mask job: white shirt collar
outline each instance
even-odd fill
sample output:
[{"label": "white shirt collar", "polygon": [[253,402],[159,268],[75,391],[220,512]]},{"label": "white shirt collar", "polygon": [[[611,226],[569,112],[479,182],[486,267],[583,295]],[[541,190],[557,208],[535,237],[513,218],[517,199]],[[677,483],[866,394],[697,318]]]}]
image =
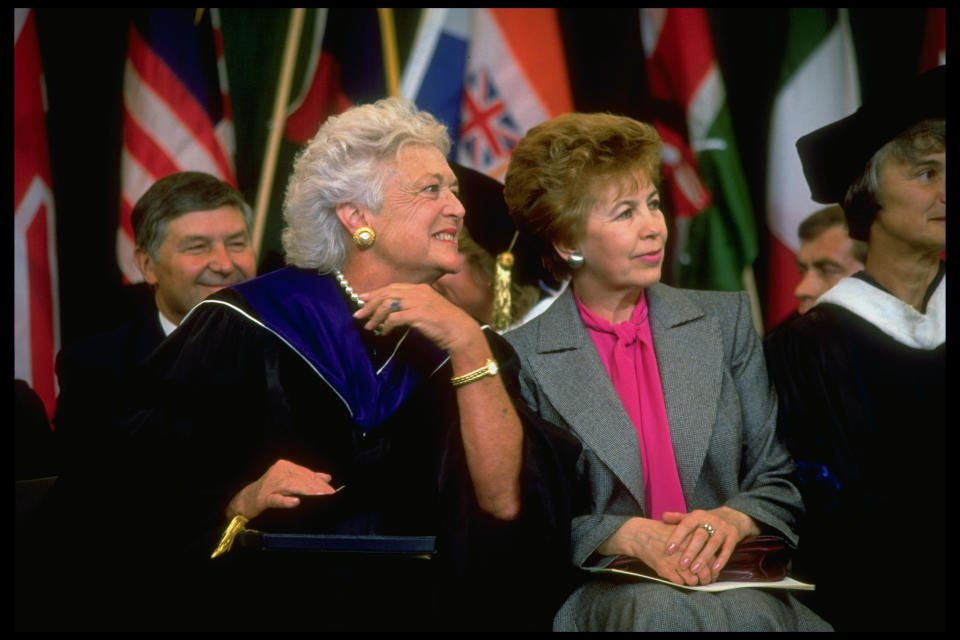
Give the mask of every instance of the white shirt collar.
[{"label": "white shirt collar", "polygon": [[162,312],[158,310],[158,316],[160,324],[165,336],[169,336],[172,331],[176,329],[178,325],[174,323],[165,317]]},{"label": "white shirt collar", "polygon": [[866,320],[900,343],[914,348],[932,350],[946,342],[946,273],[927,303],[927,312],[923,314],[893,295],[858,278],[848,277],[841,280],[818,299],[816,304],[831,303],[845,308]]}]

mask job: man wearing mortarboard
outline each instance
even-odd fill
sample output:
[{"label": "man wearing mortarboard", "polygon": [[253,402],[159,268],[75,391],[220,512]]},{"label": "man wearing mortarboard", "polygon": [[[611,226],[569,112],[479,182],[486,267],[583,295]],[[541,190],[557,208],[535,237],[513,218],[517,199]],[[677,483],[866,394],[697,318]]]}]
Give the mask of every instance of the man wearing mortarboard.
[{"label": "man wearing mortarboard", "polygon": [[797,464],[797,480],[807,508],[794,573],[818,585],[807,604],[840,630],[945,630],[945,403],[946,278],[945,273],[945,106],[946,66],[942,66],[888,89],[882,100],[870,101],[853,114],[801,137],[796,144],[814,201],[842,205],[852,238],[869,242],[865,270],[843,279],[822,297],[811,310],[765,344],[769,370],[779,395],[779,425]]}]

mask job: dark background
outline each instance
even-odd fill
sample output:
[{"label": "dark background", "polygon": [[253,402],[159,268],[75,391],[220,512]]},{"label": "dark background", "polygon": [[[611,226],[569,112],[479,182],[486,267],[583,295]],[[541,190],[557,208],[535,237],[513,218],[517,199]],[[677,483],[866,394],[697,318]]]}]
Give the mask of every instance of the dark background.
[{"label": "dark background", "polygon": [[[36,16],[49,107],[47,121],[57,219],[62,344],[100,330],[125,308],[122,279],[115,260],[114,242],[120,190],[121,90],[128,29],[134,9],[38,9]],[[743,165],[751,192],[760,240],[760,254],[754,268],[762,303],[766,284],[766,230],[764,221],[766,144],[771,105],[777,88],[787,25],[787,9],[712,9],[707,9]],[[559,13],[576,110],[610,111],[641,118],[648,114],[643,53],[636,35],[637,10],[633,9],[559,9]],[[237,176],[241,192],[254,204],[289,12],[285,9],[221,9],[221,15],[237,143]],[[856,45],[863,101],[882,96],[901,78],[915,74],[919,65],[927,10],[923,8],[850,9],[850,21]],[[418,10],[395,9],[401,65],[415,31]],[[280,187],[274,190],[264,248],[276,243]],[[281,159],[276,184],[281,184],[290,167]]]}]

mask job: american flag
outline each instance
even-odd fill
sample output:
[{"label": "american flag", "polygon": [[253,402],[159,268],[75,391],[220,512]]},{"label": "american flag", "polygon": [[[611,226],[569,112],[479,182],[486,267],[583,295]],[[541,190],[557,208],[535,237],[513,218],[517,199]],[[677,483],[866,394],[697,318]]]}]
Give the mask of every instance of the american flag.
[{"label": "american flag", "polygon": [[460,141],[464,151],[471,160],[471,166],[483,172],[488,172],[507,160],[523,133],[519,128],[510,113],[503,98],[491,76],[485,69],[468,75],[465,85],[462,106]]},{"label": "american flag", "polygon": [[54,371],[54,359],[60,345],[58,293],[57,249],[55,227],[55,216],[45,118],[46,113],[41,64],[34,11],[30,9],[15,9],[14,18],[14,138],[14,201],[15,213],[14,236],[14,254],[15,378],[25,380],[43,401],[48,414],[52,416],[56,400],[56,383]]},{"label": "american flag", "polygon": [[142,277],[133,259],[134,239],[129,216],[138,199],[156,180],[175,172],[191,170],[209,173],[236,186],[234,171],[234,137],[218,12],[214,9],[151,9],[131,25],[123,89],[123,144],[121,164],[121,196],[120,219],[117,235],[117,260],[127,282],[139,282]]}]

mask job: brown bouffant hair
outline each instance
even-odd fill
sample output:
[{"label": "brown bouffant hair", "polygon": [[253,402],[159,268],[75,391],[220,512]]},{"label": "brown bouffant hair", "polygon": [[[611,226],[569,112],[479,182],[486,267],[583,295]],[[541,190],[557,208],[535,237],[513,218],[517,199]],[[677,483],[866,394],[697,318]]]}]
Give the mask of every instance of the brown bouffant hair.
[{"label": "brown bouffant hair", "polygon": [[570,273],[569,267],[554,249],[554,244],[573,245],[584,231],[588,214],[595,202],[595,191],[598,181],[621,180],[624,188],[633,183],[638,172],[660,186],[661,139],[653,126],[627,117],[603,113],[569,113],[552,119],[530,129],[513,151],[505,179],[504,197],[522,238],[538,247],[545,267],[558,279],[565,279]]}]

